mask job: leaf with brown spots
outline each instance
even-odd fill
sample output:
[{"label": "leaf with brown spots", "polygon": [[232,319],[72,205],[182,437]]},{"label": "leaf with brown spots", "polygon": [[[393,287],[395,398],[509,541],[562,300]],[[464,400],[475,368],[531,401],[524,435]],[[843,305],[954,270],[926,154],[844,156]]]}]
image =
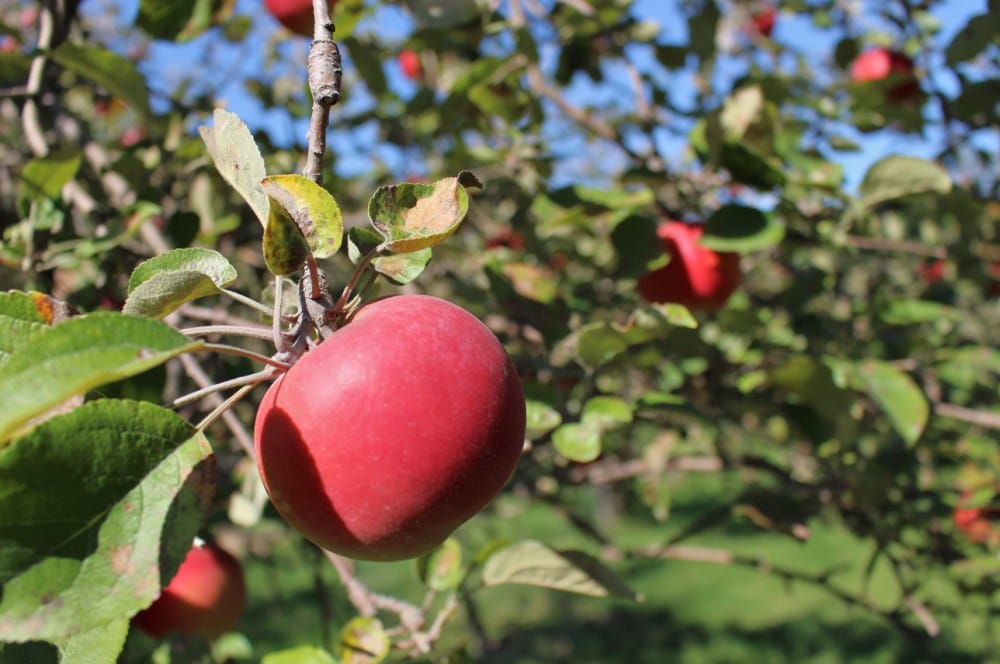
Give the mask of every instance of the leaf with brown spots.
[{"label": "leaf with brown spots", "polygon": [[[108,626],[119,625],[150,604],[179,566],[202,523],[214,493],[215,465],[208,440],[177,415],[149,402],[102,399],[87,403],[68,414],[46,421],[0,454],[0,539],[5,543],[0,556],[0,641],[42,640],[70,647],[76,638],[88,643],[101,636],[102,648],[113,650],[122,643]],[[101,661],[114,661],[116,653]]]},{"label": "leaf with brown spots", "polygon": [[385,239],[384,248],[394,253],[410,253],[431,247],[442,242],[455,232],[467,214],[469,202],[466,186],[482,186],[469,171],[464,171],[457,176],[440,180],[431,185],[418,183],[404,183],[380,187],[369,201],[369,216],[373,226]]}]

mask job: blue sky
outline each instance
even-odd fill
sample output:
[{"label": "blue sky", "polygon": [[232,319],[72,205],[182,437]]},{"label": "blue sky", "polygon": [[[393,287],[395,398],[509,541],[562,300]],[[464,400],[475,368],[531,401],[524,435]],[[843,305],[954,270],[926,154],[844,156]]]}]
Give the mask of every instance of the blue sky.
[{"label": "blue sky", "polygon": [[[277,143],[285,144],[303,141],[305,122],[290,124],[281,109],[266,109],[243,87],[244,74],[264,68],[265,49],[257,47],[274,35],[275,24],[262,8],[262,0],[239,0],[237,12],[257,17],[253,38],[240,48],[225,44],[210,34],[183,45],[155,43],[146,69],[156,87],[169,87],[171,82],[187,76],[205,48],[219,49],[218,61],[233,63],[218,71],[205,72],[216,96],[254,128],[266,130]],[[855,188],[870,164],[889,153],[931,157],[940,147],[943,139],[938,132],[930,131],[922,137],[882,131],[863,135],[856,133],[852,136],[863,148],[858,152],[836,154],[837,161],[844,165],[849,188]],[[817,31],[808,17],[781,13],[771,39],[813,59],[830,62],[836,34]],[[637,17],[658,22],[661,27],[661,41],[682,43],[686,37],[684,23],[675,12],[676,3],[663,0],[636,0],[633,11]],[[948,0],[935,14],[942,26],[937,41],[946,45],[971,16],[986,11],[986,0]],[[412,23],[405,13],[390,5],[379,12],[366,28],[378,31],[381,40],[402,40],[412,30]],[[374,146],[375,132],[373,128],[348,137],[360,152],[375,150],[381,160],[402,167],[407,157],[399,151]],[[683,136],[671,136],[663,131],[658,144],[671,163],[677,164],[683,156],[686,142]],[[83,3],[84,11],[102,11],[103,2],[116,5],[123,21],[130,21],[137,9],[138,0],[105,0],[95,3]],[[303,61],[309,41],[294,38],[281,45],[281,53],[292,67]],[[614,94],[584,83],[570,87],[570,100]],[[344,175],[369,168],[369,159],[341,159],[339,167]],[[693,94],[690,78],[672,75],[669,85],[682,96]],[[956,86],[940,72],[932,68],[927,73],[937,87],[949,93]],[[404,91],[413,85],[390,66],[387,71],[391,84]],[[860,19],[864,28],[874,35],[884,28],[867,12]],[[363,95],[348,95],[346,103],[356,107],[370,103]],[[635,64],[643,69],[651,63],[641,61],[650,56],[638,49]],[[731,71],[723,70],[724,75],[738,76],[741,65],[734,62]],[[583,146],[567,144],[566,151],[583,150]],[[878,0],[868,0],[861,5],[870,10]],[[568,171],[564,179],[571,180],[578,174]]]}]

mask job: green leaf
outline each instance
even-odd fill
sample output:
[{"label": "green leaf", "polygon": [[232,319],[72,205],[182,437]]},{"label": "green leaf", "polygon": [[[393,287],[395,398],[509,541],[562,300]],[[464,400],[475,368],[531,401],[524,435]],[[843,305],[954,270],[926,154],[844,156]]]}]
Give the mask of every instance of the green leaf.
[{"label": "green leaf", "polygon": [[106,623],[94,629],[74,634],[66,639],[58,641],[60,664],[114,664],[119,661],[119,656],[123,648],[129,630],[130,620],[122,619]]},{"label": "green leaf", "polygon": [[637,191],[617,189],[602,189],[580,186],[573,186],[573,191],[577,198],[582,202],[598,205],[616,211],[645,208],[655,203],[655,197],[652,190],[644,188]]},{"label": "green leaf", "polygon": [[632,422],[634,413],[631,405],[622,399],[610,396],[598,396],[590,398],[584,405],[581,414],[581,422],[586,425],[592,425],[603,431]]},{"label": "green leaf", "polygon": [[993,14],[980,14],[970,18],[968,22],[954,37],[945,52],[947,64],[953,67],[960,63],[972,60],[985,51],[991,46],[995,47],[1000,46],[996,26],[997,15]]},{"label": "green leaf", "polygon": [[263,179],[262,186],[270,200],[272,213],[276,207],[283,208],[299,227],[313,255],[317,258],[327,258],[335,254],[341,245],[343,236],[343,222],[340,208],[331,194],[316,183],[301,175],[275,175]]},{"label": "green leaf", "polygon": [[0,579],[4,589],[0,604],[0,640],[49,640],[77,650],[88,640],[101,641],[109,648],[116,641],[117,625],[151,603],[181,563],[204,519],[214,491],[215,466],[208,441],[181,417],[152,403],[102,399],[87,403],[70,413],[46,421],[0,454]]},{"label": "green leaf", "polygon": [[59,660],[59,652],[54,644],[38,641],[31,641],[24,643],[0,643],[0,660],[6,664],[57,664]]},{"label": "green leaf", "polygon": [[944,168],[933,162],[916,157],[904,156],[889,156],[873,164],[866,174],[860,186],[861,202],[863,206],[870,209],[886,202],[912,195],[928,193],[948,194],[951,190],[952,184],[950,176]]},{"label": "green leaf", "polygon": [[828,420],[835,421],[848,412],[855,399],[851,393],[837,385],[832,372],[826,364],[807,355],[800,355],[792,357],[771,372],[771,379],[774,384],[795,395],[802,401]]},{"label": "green leaf", "polygon": [[696,328],[697,324],[688,310],[681,305],[669,304],[636,308],[625,325],[603,321],[584,325],[572,336],[568,339],[564,350],[574,351],[574,358],[587,366],[596,367],[612,359],[632,346],[664,338],[673,327]]},{"label": "green leaf", "polygon": [[184,29],[192,16],[197,0],[174,0],[170,2],[164,2],[160,0],[141,0],[135,26],[140,28],[155,39],[175,40]]},{"label": "green leaf", "polygon": [[202,297],[215,294],[236,280],[237,272],[225,257],[216,251],[202,248],[175,249],[140,263],[131,274],[128,286],[128,296],[123,309],[125,313],[161,319],[187,302]]},{"label": "green leaf", "polygon": [[527,424],[526,429],[526,437],[531,440],[537,440],[560,425],[562,421],[562,417],[558,411],[544,402],[532,399],[526,401]]},{"label": "green leaf", "polygon": [[69,319],[32,337],[15,351],[0,367],[0,421],[0,445],[32,418],[87,390],[140,373],[184,352],[196,351],[203,343],[191,340],[161,321],[109,312],[99,312]]},{"label": "green leaf", "polygon": [[457,588],[465,577],[466,570],[463,564],[463,553],[461,545],[456,539],[449,537],[435,550],[417,560],[417,569],[419,578],[430,589],[437,592],[452,590]]},{"label": "green leaf", "polygon": [[379,247],[383,240],[382,236],[372,229],[360,226],[355,226],[349,230],[347,235],[348,249],[348,256],[351,262],[356,264],[371,252]]},{"label": "green leaf", "polygon": [[263,189],[261,182],[266,176],[265,165],[259,149],[248,127],[234,114],[221,109],[216,109],[213,114],[213,126],[199,126],[199,133],[218,172],[231,185],[250,207],[262,225],[266,228],[269,217],[269,200]]},{"label": "green leaf", "polygon": [[601,455],[601,428],[592,422],[586,423],[566,423],[558,427],[552,434],[552,441],[557,451],[569,460],[581,463],[587,463],[593,461]]},{"label": "green leaf", "polygon": [[920,388],[909,375],[885,362],[870,360],[856,365],[856,372],[869,394],[888,416],[898,434],[908,443],[912,445],[919,439],[928,421],[930,409],[926,398]]},{"label": "green leaf", "polygon": [[715,211],[706,221],[703,234],[698,243],[713,250],[746,253],[767,249],[780,243],[784,235],[784,227],[771,216],[763,214],[759,209],[733,204],[728,204]]},{"label": "green leaf", "polygon": [[[342,44],[345,51],[370,92],[377,97],[387,92],[388,86],[378,48],[367,39],[359,39],[356,35],[342,40]],[[338,24],[337,34],[339,38],[340,29]]]},{"label": "green leaf", "polygon": [[608,361],[623,352],[629,347],[629,343],[624,334],[609,323],[603,322],[587,324],[579,330],[576,341],[577,355],[578,359],[587,366],[595,367]]},{"label": "green leaf", "polygon": [[433,29],[446,29],[465,24],[479,16],[481,12],[476,0],[406,0],[405,3],[416,20],[424,26]]},{"label": "green leaf", "polygon": [[69,152],[31,159],[25,166],[21,176],[20,190],[18,196],[18,210],[22,216],[27,216],[30,203],[43,198],[55,198],[59,196],[63,186],[75,177],[81,164],[82,158],[79,152]]},{"label": "green leaf", "polygon": [[886,323],[892,325],[909,325],[933,322],[944,319],[956,320],[961,316],[960,312],[954,308],[937,302],[921,300],[892,300],[880,313],[880,318]]},{"label": "green leaf", "polygon": [[369,202],[369,216],[373,225],[385,238],[385,247],[389,250],[398,253],[414,252],[438,244],[455,232],[467,213],[469,202],[465,186],[482,186],[469,172],[462,172],[456,177],[442,179],[432,185],[413,183],[405,183],[379,187]]},{"label": "green leaf", "polygon": [[[690,329],[698,329],[698,324],[697,320],[685,306],[677,303],[663,303],[650,306],[668,323],[672,326],[680,327]],[[641,310],[637,310],[634,314],[638,320],[641,315]]]},{"label": "green leaf", "polygon": [[358,616],[351,620],[341,631],[337,652],[341,664],[377,664],[385,660],[388,655],[391,644],[390,638],[385,632],[380,621],[374,618]]},{"label": "green leaf", "polygon": [[424,270],[432,257],[432,249],[428,247],[411,253],[390,255],[377,257],[373,262],[374,269],[399,285],[404,285],[416,279]]},{"label": "green leaf", "polygon": [[283,650],[265,655],[261,660],[261,664],[337,664],[335,658],[325,650],[316,646],[306,645]]},{"label": "green leaf", "polygon": [[515,543],[496,552],[486,561],[482,572],[484,585],[489,586],[516,584],[537,586],[596,597],[615,597],[639,601],[641,597],[628,587],[617,575],[591,556],[578,551],[556,551],[537,541],[527,540]]},{"label": "green leaf", "polygon": [[262,242],[262,250],[266,266],[271,273],[278,276],[284,276],[296,272],[303,267],[310,253],[308,243],[301,229],[289,213],[282,206],[272,205],[269,212],[269,219],[264,231]]},{"label": "green leaf", "polygon": [[62,66],[99,85],[112,95],[119,98],[139,114],[147,117],[151,115],[149,104],[150,96],[146,86],[145,79],[133,62],[103,47],[93,43],[78,43],[64,40],[52,53],[52,58]]},{"label": "green leaf", "polygon": [[46,328],[46,321],[30,294],[17,291],[0,292],[0,362],[4,359],[18,347],[30,338]]},{"label": "green leaf", "polygon": [[493,272],[501,274],[506,278],[514,292],[527,299],[544,304],[548,304],[554,301],[558,295],[558,289],[554,272],[549,267],[520,262],[503,262],[499,256],[491,262],[490,268]]}]

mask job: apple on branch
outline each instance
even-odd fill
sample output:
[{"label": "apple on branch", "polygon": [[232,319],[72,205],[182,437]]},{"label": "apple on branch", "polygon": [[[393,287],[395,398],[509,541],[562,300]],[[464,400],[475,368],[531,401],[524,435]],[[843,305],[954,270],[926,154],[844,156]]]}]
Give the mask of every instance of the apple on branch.
[{"label": "apple on branch", "polygon": [[763,37],[768,38],[773,31],[776,22],[777,14],[777,10],[772,5],[767,5],[752,12],[750,16],[750,28],[755,32]]},{"label": "apple on branch", "polygon": [[639,279],[637,286],[640,295],[649,302],[662,303],[670,302],[682,304],[691,309],[711,310],[721,308],[742,281],[738,254],[729,252],[716,252],[697,243],[703,232],[702,224],[692,225],[677,221],[666,221],[658,227],[657,234],[664,252],[670,257],[670,263],[650,272]]},{"label": "apple on branch", "polygon": [[886,89],[887,98],[894,101],[906,101],[914,99],[919,93],[920,87],[914,72],[914,64],[911,58],[901,52],[881,47],[862,52],[850,65],[850,78],[855,83],[873,83],[892,78],[898,81]]},{"label": "apple on branch", "polygon": [[434,549],[462,524],[480,511],[502,488],[511,475],[524,447],[526,418],[525,401],[516,368],[499,341],[483,323],[459,306],[427,295],[401,295],[374,301],[361,308],[351,321],[306,354],[272,384],[265,395],[256,416],[254,436],[258,469],[274,506],[290,524],[310,540],[328,550],[356,559],[389,561],[417,557]]},{"label": "apple on branch", "polygon": [[[265,0],[265,6],[275,19],[292,32],[302,36],[312,37],[314,32],[314,16],[312,0]],[[329,0],[328,4],[331,14],[338,0]]]},{"label": "apple on branch", "polygon": [[210,641],[233,629],[240,617],[246,600],[246,589],[242,569],[238,560],[219,546],[210,543],[195,545],[189,552],[172,579],[152,605],[137,614],[133,619],[134,624],[152,637],[160,639],[173,632],[189,635],[199,635]]},{"label": "apple on branch", "polygon": [[420,56],[417,52],[411,49],[404,49],[399,52],[398,61],[399,65],[404,75],[411,80],[418,81],[422,79],[423,75],[423,68]]}]

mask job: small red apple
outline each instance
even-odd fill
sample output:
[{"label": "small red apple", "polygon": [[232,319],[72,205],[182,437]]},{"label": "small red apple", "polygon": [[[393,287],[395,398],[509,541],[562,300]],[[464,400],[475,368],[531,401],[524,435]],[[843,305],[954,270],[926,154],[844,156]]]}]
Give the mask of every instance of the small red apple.
[{"label": "small red apple", "polygon": [[519,232],[508,227],[504,227],[488,239],[485,245],[487,249],[493,249],[505,247],[518,251],[523,250],[526,246],[526,242],[524,236]]},{"label": "small red apple", "polygon": [[[289,30],[297,34],[312,38],[314,30],[314,17],[312,0],[265,0],[264,4],[273,17]],[[332,13],[337,0],[328,0],[328,6]]]},{"label": "small red apple", "polygon": [[899,82],[891,86],[886,92],[888,98],[897,101],[902,101],[914,98],[919,93],[919,85],[914,72],[914,64],[911,58],[900,52],[880,47],[861,53],[852,63],[850,69],[850,77],[853,82],[858,83],[876,82],[891,77],[898,78]]},{"label": "small red apple", "polygon": [[173,578],[152,605],[137,614],[133,620],[134,624],[155,638],[160,639],[170,632],[177,632],[187,635],[200,635],[209,640],[213,640],[234,627],[238,621],[246,601],[246,588],[240,563],[230,554],[214,544],[204,544],[191,549]]},{"label": "small red apple", "polygon": [[753,30],[764,37],[769,37],[774,29],[777,16],[777,10],[772,6],[767,6],[752,13],[751,18],[752,26]]},{"label": "small red apple", "polygon": [[526,419],[524,396],[515,367],[499,341],[483,323],[459,306],[427,295],[401,295],[375,301],[363,307],[350,322],[305,355],[267,390],[257,413],[254,433],[257,465],[273,504],[289,523],[318,546],[353,558],[384,561],[418,557],[442,543],[457,527],[480,511],[500,490],[511,475],[523,449]]},{"label": "small red apple", "polygon": [[692,309],[712,310],[722,307],[741,282],[741,274],[738,254],[729,252],[716,252],[697,243],[703,232],[702,225],[691,225],[676,221],[667,221],[658,226],[657,233],[664,251],[670,256],[670,262],[665,266],[647,273],[637,283],[639,294],[648,301],[661,303],[666,302],[680,303]]},{"label": "small red apple", "polygon": [[944,275],[946,264],[944,260],[936,260],[922,264],[918,270],[922,278],[927,285],[933,285],[941,281]]},{"label": "small red apple", "polygon": [[404,49],[399,53],[398,62],[404,75],[411,80],[418,81],[423,77],[423,69],[420,56],[416,51],[409,49]]}]

